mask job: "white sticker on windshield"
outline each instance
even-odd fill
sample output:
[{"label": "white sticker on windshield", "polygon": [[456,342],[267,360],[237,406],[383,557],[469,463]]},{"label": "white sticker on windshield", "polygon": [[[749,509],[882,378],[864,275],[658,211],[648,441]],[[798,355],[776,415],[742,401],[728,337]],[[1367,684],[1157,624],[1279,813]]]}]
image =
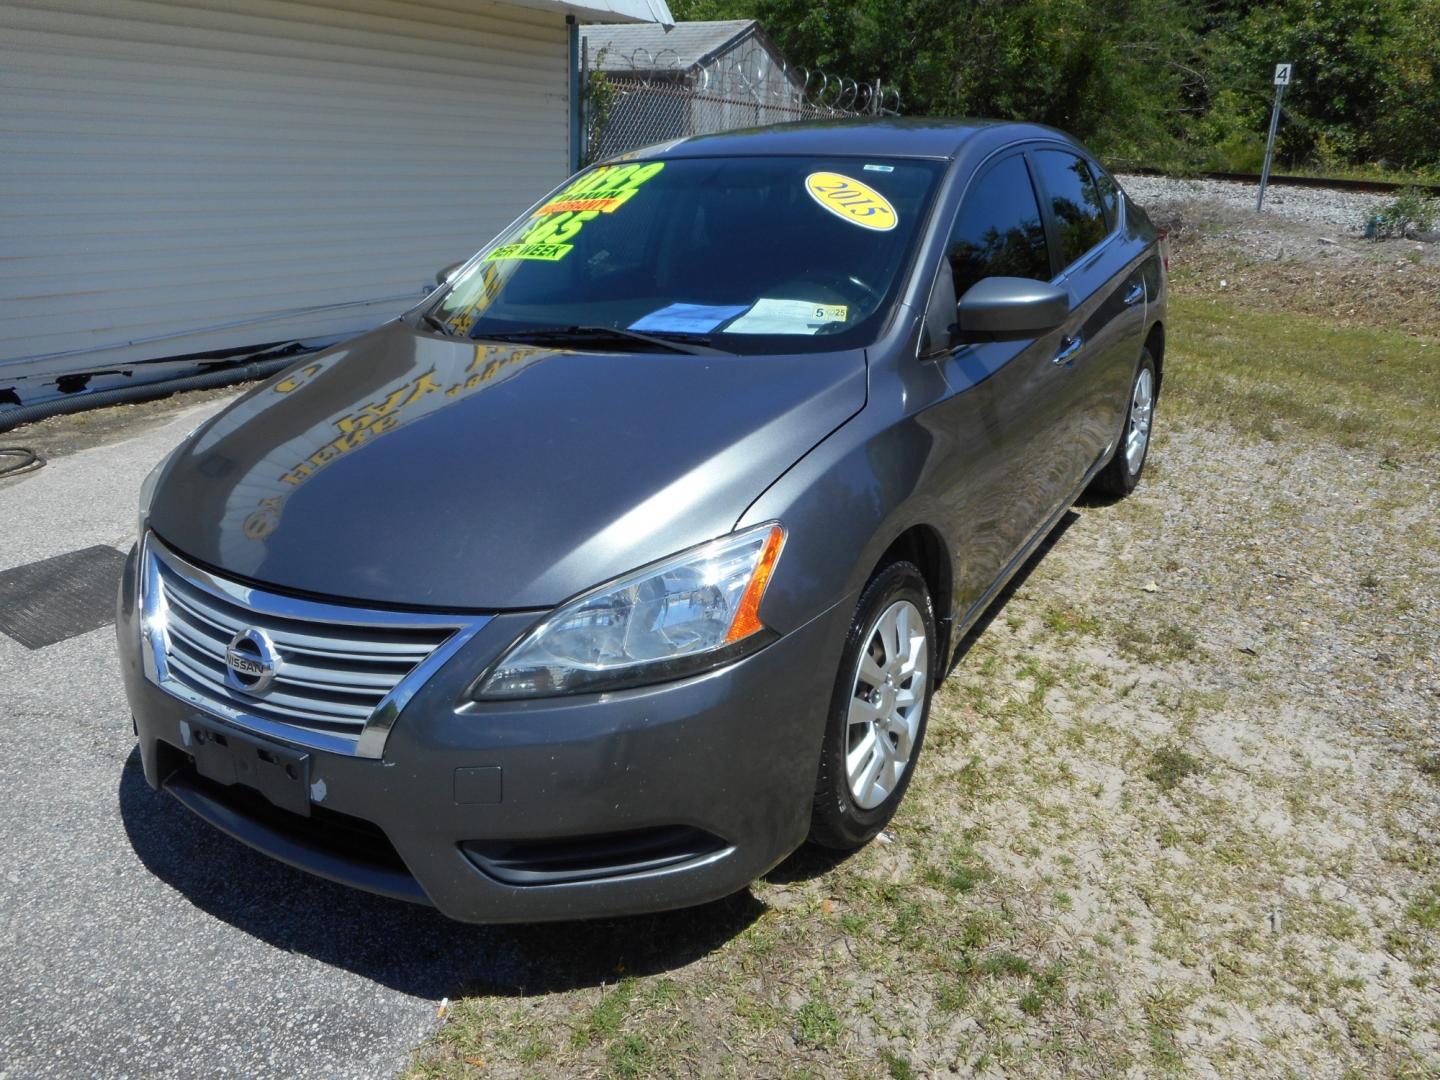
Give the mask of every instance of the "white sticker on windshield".
[{"label": "white sticker on windshield", "polygon": [[746,313],[725,328],[728,333],[813,335],[826,325],[845,322],[848,317],[848,307],[844,305],[822,304],[801,300],[789,300],[761,298]]},{"label": "white sticker on windshield", "polygon": [[866,163],[863,167],[863,171],[868,171],[886,173],[890,173],[894,171],[894,165]]}]

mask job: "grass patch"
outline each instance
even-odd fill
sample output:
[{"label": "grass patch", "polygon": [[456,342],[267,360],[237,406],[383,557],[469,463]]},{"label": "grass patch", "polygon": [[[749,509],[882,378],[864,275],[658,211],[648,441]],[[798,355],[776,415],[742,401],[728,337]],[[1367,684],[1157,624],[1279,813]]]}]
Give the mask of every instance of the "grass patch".
[{"label": "grass patch", "polygon": [[889,1077],[893,1080],[916,1080],[918,1075],[909,1059],[889,1049],[882,1049],[881,1057],[886,1066]]},{"label": "grass patch", "polygon": [[1031,974],[1031,966],[1025,958],[1012,953],[1002,952],[982,957],[974,966],[974,971],[978,974],[997,977],[1023,977]]},{"label": "grass patch", "polygon": [[838,1042],[841,1032],[841,1026],[839,1018],[832,1006],[822,998],[812,997],[800,1006],[796,1014],[797,1035],[800,1040],[811,1045],[822,1048],[833,1046]]},{"label": "grass patch", "polygon": [[1066,605],[1052,605],[1044,612],[1043,621],[1047,629],[1057,635],[1092,634],[1099,633],[1101,626],[1099,619],[1092,614],[1080,609]]},{"label": "grass patch", "polygon": [[1181,748],[1171,745],[1167,745],[1153,752],[1151,756],[1151,764],[1144,775],[1164,791],[1174,790],[1187,777],[1203,772],[1203,764],[1201,760]]},{"label": "grass patch", "polygon": [[1153,626],[1130,622],[1119,627],[1115,635],[1116,644],[1120,653],[1130,659],[1145,663],[1159,663],[1175,661],[1189,657],[1198,648],[1198,639],[1193,631],[1176,623],[1168,622]]},{"label": "grass patch", "polygon": [[641,1034],[628,1034],[611,1045],[607,1052],[607,1059],[612,1075],[627,1079],[652,1076],[656,1074],[656,1057],[647,1040]]},{"label": "grass patch", "polygon": [[1402,332],[1374,327],[1339,329],[1302,314],[1246,311],[1224,302],[1177,296],[1170,303],[1172,325],[1166,338],[1172,343],[1165,374],[1166,406],[1183,416],[1226,424],[1266,439],[1276,438],[1278,423],[1354,447],[1431,451],[1440,446],[1440,342],[1422,342]]},{"label": "grass patch", "polygon": [[1028,1016],[1038,1017],[1063,1003],[1065,998],[1065,986],[1064,967],[1059,964],[1055,964],[1033,974],[1030,988],[1021,998],[1018,1004],[1021,1011]]},{"label": "grass patch", "polygon": [[520,1061],[524,1064],[534,1064],[548,1057],[551,1049],[548,1043],[538,1037],[532,1037],[522,1047],[518,1055]]},{"label": "grass patch", "polygon": [[1432,931],[1440,930],[1440,885],[1431,885],[1426,892],[1411,902],[1407,908],[1407,916],[1423,929]]},{"label": "grass patch", "polygon": [[635,983],[633,979],[622,980],[614,989],[602,994],[600,1001],[593,1006],[572,1033],[572,1045],[578,1048],[591,1044],[610,1040],[618,1034],[622,1023],[628,1015],[635,991]]},{"label": "grass patch", "polygon": [[925,869],[924,878],[927,883],[957,896],[971,892],[994,876],[990,870],[969,843],[950,858],[943,869],[932,866]]},{"label": "grass patch", "polygon": [[944,982],[936,989],[936,1005],[942,1012],[955,1013],[960,1011],[968,1005],[971,999],[971,993],[969,985],[963,980],[956,979]]}]

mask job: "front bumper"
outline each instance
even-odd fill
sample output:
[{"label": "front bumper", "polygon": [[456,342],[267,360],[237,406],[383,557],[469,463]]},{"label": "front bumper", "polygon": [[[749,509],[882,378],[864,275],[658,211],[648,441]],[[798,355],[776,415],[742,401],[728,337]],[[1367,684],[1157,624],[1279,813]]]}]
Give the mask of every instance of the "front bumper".
[{"label": "front bumper", "polygon": [[[807,830],[820,744],[850,608],[842,603],[735,665],[691,679],[611,694],[459,706],[465,688],[536,616],[523,614],[497,615],[421,687],[399,715],[378,760],[308,748],[312,817],[276,810],[241,784],[225,789],[194,775],[194,729],[227,732],[227,723],[160,689],[144,676],[136,602],[136,555],[133,550],[122,579],[117,628],[126,691],[136,726],[146,779],[237,839],[294,866],[359,888],[432,904],[449,917],[470,922],[535,921],[619,915],[698,904],[730,894],[763,874],[802,842]],[[595,847],[586,879],[555,882],[465,851],[556,851],[542,842],[564,840],[564,858],[585,861],[587,845]],[[613,874],[602,861],[631,837],[709,837],[704,850],[660,869],[646,868],[645,858],[615,856]],[[347,841],[372,831],[385,858]]]}]

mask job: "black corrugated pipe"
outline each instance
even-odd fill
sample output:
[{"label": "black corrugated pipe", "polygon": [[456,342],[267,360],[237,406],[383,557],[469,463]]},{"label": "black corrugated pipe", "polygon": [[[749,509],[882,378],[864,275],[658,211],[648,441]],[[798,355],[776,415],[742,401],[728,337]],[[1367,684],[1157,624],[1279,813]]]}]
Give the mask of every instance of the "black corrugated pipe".
[{"label": "black corrugated pipe", "polygon": [[293,354],[183,377],[112,388],[91,393],[83,392],[26,406],[0,410],[0,434],[21,425],[54,416],[149,398],[165,396],[180,391],[215,388],[270,376],[295,363],[300,356]]}]

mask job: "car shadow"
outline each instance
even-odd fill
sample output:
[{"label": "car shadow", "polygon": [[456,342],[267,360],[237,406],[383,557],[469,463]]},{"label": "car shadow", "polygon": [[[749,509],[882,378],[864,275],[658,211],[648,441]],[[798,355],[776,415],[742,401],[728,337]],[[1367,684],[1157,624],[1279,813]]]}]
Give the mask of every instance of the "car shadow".
[{"label": "car shadow", "polygon": [[581,922],[479,926],[453,922],[430,908],[372,895],[311,876],[252,850],[201,821],[169,796],[147,786],[137,748],[124,765],[117,792],[122,820],[133,848],[144,867],[203,911],[281,950],[300,953],[410,995],[436,1000],[477,994],[520,995],[552,992],[612,982],[623,975],[659,974],[688,964],[716,950],[755,921],[767,908],[748,890],[700,907],[642,916]]},{"label": "car shadow", "polygon": [[[990,604],[986,610],[960,641],[947,673],[947,677],[960,665],[970,650],[993,622],[999,616],[1015,593],[1022,587],[1034,570],[1074,523],[1079,520],[1079,515],[1073,510],[1067,510],[1060,520]],[[1090,505],[1087,501],[1080,505]]]},{"label": "car shadow", "polygon": [[807,842],[790,855],[765,875],[763,880],[772,884],[790,884],[817,878],[829,872],[850,857],[854,853],[827,849]]},{"label": "car shadow", "polygon": [[1123,500],[1126,496],[1097,491],[1093,488],[1087,488],[1085,492],[1076,500],[1075,505],[1084,508],[1106,508],[1117,504]]}]

